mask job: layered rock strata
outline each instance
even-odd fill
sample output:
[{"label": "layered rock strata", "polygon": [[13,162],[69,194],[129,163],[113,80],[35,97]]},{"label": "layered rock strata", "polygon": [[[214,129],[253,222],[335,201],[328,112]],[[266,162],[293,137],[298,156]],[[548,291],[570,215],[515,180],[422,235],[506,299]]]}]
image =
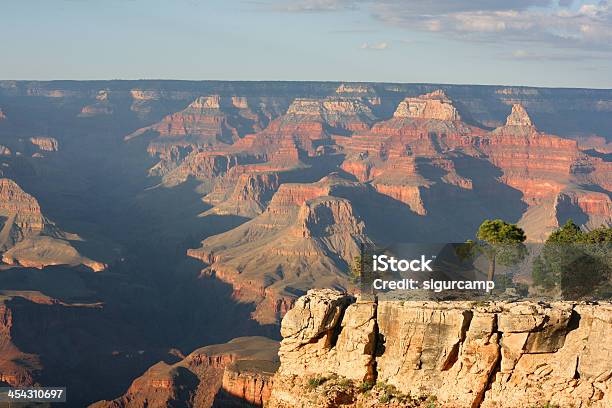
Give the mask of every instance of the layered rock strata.
[{"label": "layered rock strata", "polygon": [[529,302],[436,302],[359,300],[333,290],[312,291],[299,299],[283,319],[281,333],[284,337],[279,352],[281,364],[275,379],[269,407],[309,406],[335,406],[311,404],[322,390],[303,389],[304,379],[319,385],[325,379],[344,378],[346,406],[358,406],[370,400],[355,388],[362,381],[392,386],[395,391],[388,398],[399,400],[400,395],[411,396],[413,402],[433,400],[445,407],[500,407],[515,408],[528,406],[607,407],[612,403],[612,349],[606,339],[612,335],[612,304],[539,303]]},{"label": "layered rock strata", "polygon": [[272,385],[272,376],[278,366],[278,342],[262,337],[245,337],[236,339],[224,344],[203,347],[193,352],[179,362],[172,365],[161,362],[153,366],[133,382],[124,395],[112,401],[102,401],[92,404],[91,408],[159,408],[171,406],[186,406],[202,408],[215,407],[224,407],[263,406],[270,397]]},{"label": "layered rock strata", "polygon": [[12,179],[0,178],[0,246],[0,252],[4,263],[12,265],[40,268],[51,265],[84,265],[95,271],[102,271],[106,266],[102,263],[90,259],[81,255],[67,240],[71,235],[60,230],[54,223],[44,216],[37,200],[32,196],[24,191]]},{"label": "layered rock strata", "polygon": [[213,275],[233,285],[235,297],[242,301],[254,302],[257,306],[255,316],[260,322],[273,323],[280,319],[297,294],[313,286],[319,287],[328,285],[346,287],[348,277],[345,271],[358,254],[360,242],[369,242],[365,230],[365,224],[348,199],[344,198],[346,191],[359,190],[361,186],[336,176],[331,176],[311,184],[286,183],[281,185],[264,212],[251,220],[228,232],[211,237],[203,241],[201,248],[189,250],[187,254],[208,264],[203,273]]}]

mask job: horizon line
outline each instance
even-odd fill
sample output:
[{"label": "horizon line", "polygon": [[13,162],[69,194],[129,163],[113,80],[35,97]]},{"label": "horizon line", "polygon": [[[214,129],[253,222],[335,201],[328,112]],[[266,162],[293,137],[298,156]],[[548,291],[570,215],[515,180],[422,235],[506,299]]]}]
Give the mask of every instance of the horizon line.
[{"label": "horizon line", "polygon": [[0,78],[0,82],[39,82],[43,83],[62,82],[170,82],[186,82],[251,83],[294,83],[349,84],[367,84],[390,85],[424,85],[457,86],[492,87],[511,87],[541,89],[580,90],[612,91],[612,88],[600,87],[570,86],[552,86],[530,85],[500,84],[498,83],[460,83],[438,82],[424,82],[376,81],[360,80],[356,81],[350,80],[323,80],[301,79],[213,79],[155,78],[146,78],[128,79],[124,78],[102,79],[99,78],[79,79],[58,78],[54,79],[6,79]]}]

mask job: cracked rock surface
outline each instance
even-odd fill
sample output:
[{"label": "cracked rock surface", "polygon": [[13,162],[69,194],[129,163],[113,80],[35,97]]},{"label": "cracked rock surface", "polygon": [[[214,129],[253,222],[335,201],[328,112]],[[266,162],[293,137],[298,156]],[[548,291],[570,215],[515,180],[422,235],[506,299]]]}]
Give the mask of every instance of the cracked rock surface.
[{"label": "cracked rock surface", "polygon": [[[307,391],[291,385],[313,378],[345,378],[355,382],[368,381],[389,384],[405,395],[432,396],[444,407],[520,407],[552,405],[563,407],[611,407],[612,401],[612,303],[588,304],[565,302],[486,302],[378,301],[374,299],[360,299],[332,290],[311,290],[298,301],[282,322],[283,340],[279,351],[281,366],[276,376],[269,407],[299,406],[309,407],[312,400]],[[354,402],[342,406],[356,406]]]}]

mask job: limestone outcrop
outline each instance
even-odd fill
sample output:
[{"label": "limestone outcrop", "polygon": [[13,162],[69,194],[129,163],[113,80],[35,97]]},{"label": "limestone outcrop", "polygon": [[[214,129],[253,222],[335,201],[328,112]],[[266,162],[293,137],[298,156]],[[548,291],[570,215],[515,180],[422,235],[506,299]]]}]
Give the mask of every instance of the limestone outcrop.
[{"label": "limestone outcrop", "polygon": [[506,122],[506,126],[533,126],[531,119],[522,104],[513,104],[511,114],[507,118]]},{"label": "limestone outcrop", "polygon": [[461,116],[451,101],[442,90],[438,90],[418,97],[409,97],[400,103],[395,112],[394,117],[399,118],[432,119],[446,121],[456,121],[461,119]]},{"label": "limestone outcrop", "polygon": [[[375,402],[384,402],[396,406],[417,406],[424,401],[432,400],[445,407],[481,407],[516,408],[530,406],[591,407],[608,407],[612,401],[612,349],[606,340],[612,333],[612,303],[591,304],[563,302],[450,302],[377,300],[373,298],[357,298],[332,290],[313,291],[298,300],[282,321],[281,332],[284,338],[279,351],[281,364],[275,379],[269,407],[310,406],[334,406],[320,402],[330,395],[339,396],[337,386],[341,385],[345,406],[377,406]],[[361,382],[369,382],[376,392],[365,394]],[[383,389],[386,394],[385,401],[376,401]],[[318,386],[329,380],[329,386]]]}]

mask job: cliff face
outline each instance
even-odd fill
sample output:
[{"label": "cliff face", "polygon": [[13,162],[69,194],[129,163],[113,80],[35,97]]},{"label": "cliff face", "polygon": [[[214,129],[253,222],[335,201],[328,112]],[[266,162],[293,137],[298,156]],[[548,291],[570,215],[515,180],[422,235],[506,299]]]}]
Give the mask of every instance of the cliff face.
[{"label": "cliff face", "polygon": [[359,252],[359,242],[369,242],[365,232],[365,223],[355,211],[350,201],[338,195],[338,190],[359,190],[359,186],[340,178],[330,177],[313,184],[282,184],[263,213],[233,230],[203,240],[201,248],[189,250],[188,254],[207,263],[204,274],[211,274],[233,285],[235,297],[240,300],[253,302],[257,306],[254,316],[260,322],[273,323],[282,317],[295,296],[292,292],[304,290],[313,284],[328,286],[346,285],[347,276],[344,271]]},{"label": "cliff face", "polygon": [[0,244],[4,249],[31,235],[36,235],[42,233],[46,229],[53,234],[54,230],[54,226],[42,215],[40,207],[36,199],[22,190],[15,182],[9,179],[4,178],[0,180],[0,215],[6,218],[4,225],[0,234],[1,239]]},{"label": "cliff face", "polygon": [[95,271],[103,270],[105,265],[83,256],[65,239],[70,235],[65,233],[43,215],[38,201],[32,196],[23,191],[13,180],[2,178],[0,182],[0,215],[3,219],[0,230],[0,251],[2,251],[2,262],[12,265],[17,264],[26,267],[42,268],[51,265],[85,265]]},{"label": "cliff face", "polygon": [[151,367],[140,377],[135,380],[124,395],[112,401],[102,401],[92,404],[91,408],[159,408],[171,406],[192,406],[201,408],[220,407],[262,406],[269,399],[272,385],[272,376],[278,366],[277,350],[278,342],[262,337],[246,337],[234,339],[225,344],[209,346],[198,349],[177,363],[171,365],[161,362]]},{"label": "cliff face", "polygon": [[246,135],[262,130],[272,117],[278,116],[277,108],[278,100],[263,98],[249,98],[242,96],[222,97],[218,95],[198,96],[183,110],[166,116],[158,123],[140,129],[125,137],[127,141],[149,135],[147,151],[151,155],[157,157],[161,161],[151,170],[152,174],[163,176],[177,168],[181,168],[170,177],[176,182],[181,182],[191,175],[199,179],[216,175],[199,169],[207,163],[206,157],[197,153],[202,152],[219,151],[221,155],[229,153],[226,148]]},{"label": "cliff face", "polygon": [[256,114],[250,111],[246,99],[237,97],[227,100],[217,95],[199,96],[183,110],[165,117],[157,124],[141,129],[126,137],[128,140],[139,136],[149,130],[158,134],[157,143],[180,141],[201,145],[224,143],[231,143],[239,138],[239,126],[247,126],[251,125],[251,129],[256,129],[261,125],[256,122],[258,118]]},{"label": "cliff face", "polygon": [[399,118],[432,119],[446,121],[457,121],[461,119],[459,113],[450,100],[442,90],[438,90],[415,98],[407,98],[400,103],[393,116]]},{"label": "cliff face", "polygon": [[[205,199],[205,201],[217,204],[213,208],[204,214],[232,215],[237,215],[251,218],[263,212],[267,206],[272,196],[279,186],[279,177],[277,173],[270,172],[264,173],[244,173],[239,175],[232,192],[221,200],[213,196]],[[220,195],[225,196],[223,189],[221,189]],[[219,200],[219,202],[214,201]]]},{"label": "cliff face", "polygon": [[[8,386],[29,386],[34,384],[34,377],[42,368],[38,356],[26,353],[21,350],[15,345],[12,332],[14,323],[13,312],[10,303],[10,298],[0,294],[0,384],[8,384]],[[16,363],[21,361],[22,364]]]},{"label": "cliff face", "polygon": [[269,125],[262,131],[246,137],[235,144],[234,149],[254,151],[262,153],[267,161],[297,164],[300,157],[311,156],[324,150],[324,146],[328,145],[333,134],[350,134],[356,131],[367,130],[375,118],[370,106],[367,102],[358,97],[331,96],[323,99],[296,98],[289,107],[285,114],[271,121]]},{"label": "cliff face", "polygon": [[[537,405],[608,407],[612,401],[612,351],[605,339],[612,334],[612,304],[599,305],[560,303],[549,304],[524,302],[514,303],[493,302],[481,304],[471,302],[359,301],[335,291],[309,291],[283,318],[281,333],[284,338],[279,352],[281,365],[275,379],[269,407],[312,406],[329,406],[330,395],[344,400],[347,406],[373,406],[386,388],[386,402],[397,403],[409,394],[411,403],[400,406],[419,406],[420,402],[433,399],[443,406],[462,407],[503,407],[514,408]],[[362,393],[355,388],[362,381],[377,382],[372,393]],[[315,387],[305,385],[318,379]]]}]

